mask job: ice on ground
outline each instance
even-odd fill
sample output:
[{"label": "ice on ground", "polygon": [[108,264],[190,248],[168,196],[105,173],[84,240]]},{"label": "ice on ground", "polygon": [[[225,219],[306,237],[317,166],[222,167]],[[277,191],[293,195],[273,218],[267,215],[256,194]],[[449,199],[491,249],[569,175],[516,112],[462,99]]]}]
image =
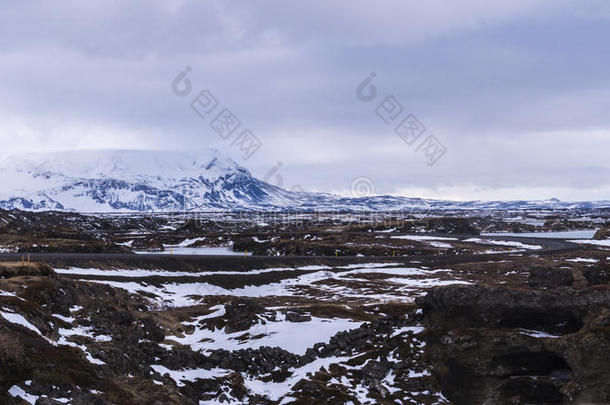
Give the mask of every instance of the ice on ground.
[{"label": "ice on ground", "polygon": [[562,231],[538,232],[533,232],[515,233],[507,232],[485,233],[481,233],[481,236],[513,237],[530,238],[566,239],[592,239],[598,230],[599,229],[590,229],[588,230]]},{"label": "ice on ground", "polygon": [[395,229],[397,228],[390,228],[392,229],[382,230],[378,230],[375,232],[380,233],[391,233],[397,230]]},{"label": "ice on ground", "polygon": [[0,311],[0,315],[6,320],[11,323],[15,324],[20,325],[30,330],[43,337],[44,336],[40,330],[21,315],[13,312],[9,312],[5,309],[2,311]]},{"label": "ice on ground", "polygon": [[12,397],[14,398],[19,397],[30,404],[33,405],[36,403],[39,398],[39,396],[33,395],[26,392],[20,387],[16,385],[14,385],[8,390],[8,394]]},{"label": "ice on ground", "polygon": [[4,309],[5,310],[0,311],[0,315],[9,322],[20,325],[34,332],[51,344],[56,345],[65,345],[80,348],[85,354],[87,359],[94,364],[106,364],[98,359],[94,358],[91,354],[87,352],[87,348],[83,345],[79,345],[73,342],[68,341],[67,337],[76,335],[83,336],[87,336],[95,340],[103,342],[111,338],[103,335],[97,336],[92,335],[88,328],[79,327],[72,329],[67,329],[59,328],[60,339],[56,342],[55,342],[44,336],[40,330],[21,315]]},{"label": "ice on ground", "polygon": [[431,246],[439,248],[451,248],[453,247],[450,243],[431,241],[427,243]]},{"label": "ice on ground", "polygon": [[0,290],[0,296],[4,296],[15,297],[19,298],[16,293],[2,290]]},{"label": "ice on ground", "polygon": [[[139,254],[160,254],[173,255],[171,254],[180,255],[246,255],[246,252],[237,252],[233,251],[231,247],[193,247],[171,246],[165,246],[165,250],[160,252],[140,251],[134,251],[134,253]],[[247,253],[247,255],[251,255],[251,253]]]},{"label": "ice on ground", "polygon": [[468,285],[473,284],[467,281],[453,280],[429,279],[418,279],[396,278],[391,278],[386,280],[397,284],[402,284],[410,287],[419,288],[426,288],[442,286],[453,285]]},{"label": "ice on ground", "polygon": [[206,319],[216,318],[217,317],[224,316],[226,312],[225,306],[221,305],[217,305],[210,308],[213,312],[209,313],[209,314],[196,317],[193,321],[187,322],[183,322],[184,325],[197,325],[202,321]]},{"label": "ice on ground", "polygon": [[[181,337],[169,336],[165,339],[189,346],[196,351],[202,351],[222,349],[232,351],[247,348],[257,349],[263,346],[278,347],[295,354],[302,355],[316,343],[329,341],[331,337],[342,331],[359,328],[364,323],[347,319],[335,318],[330,319],[313,317],[310,322],[288,322],[281,315],[276,322],[268,321],[264,324],[259,323],[246,330],[228,334],[222,329],[211,330],[199,327],[192,334]],[[247,334],[249,335],[249,339],[237,340]]]},{"label": "ice on ground", "polygon": [[187,239],[189,238],[186,239],[182,242],[177,245],[173,245],[173,247],[187,247],[192,244],[198,242],[202,241],[206,239],[205,237],[197,237],[199,238]]},{"label": "ice on ground", "polygon": [[[396,267],[384,267],[390,265],[373,263],[356,267],[352,265],[334,269],[334,271],[326,270],[315,271],[279,281],[261,285],[247,285],[238,288],[226,289],[207,282],[193,282],[183,283],[171,282],[153,285],[145,282],[94,280],[85,281],[107,284],[116,288],[122,288],[132,293],[144,293],[155,296],[154,305],[180,307],[200,304],[202,296],[223,295],[258,298],[273,296],[296,296],[334,299],[333,297],[359,298],[384,302],[391,300],[412,301],[414,296],[410,291],[416,288],[427,288],[439,285],[460,284],[467,283],[458,279],[438,279],[439,273],[451,273],[450,269],[429,270],[418,268]],[[382,274],[399,277],[387,279],[370,279],[367,274]],[[310,271],[324,266],[307,266],[297,269]],[[250,274],[246,272],[221,272],[218,274]],[[396,283],[396,288],[388,287],[387,283]],[[383,284],[382,291],[379,284]],[[268,269],[254,272],[267,271]]]},{"label": "ice on ground", "polygon": [[89,353],[87,347],[84,345],[80,345],[70,341],[66,338],[73,336],[85,336],[98,341],[102,342],[106,342],[112,340],[111,337],[103,335],[95,336],[91,333],[90,328],[87,328],[78,326],[77,328],[69,329],[59,328],[59,332],[60,336],[58,342],[52,344],[69,346],[74,347],[80,349],[84,353],[87,360],[91,363],[97,365],[105,365],[106,363],[101,360],[94,357]]},{"label": "ice on ground", "polygon": [[[337,267],[337,269],[368,269],[381,268],[388,267],[399,266],[402,264],[400,263],[359,263],[357,264],[353,264],[342,266]],[[331,269],[330,267],[326,267],[327,269]]]},{"label": "ice on ground", "polygon": [[572,259],[567,259],[566,261],[570,262],[574,262],[579,263],[579,262],[586,263],[596,263],[600,261],[598,259],[590,258],[574,258]]},{"label": "ice on ground", "polygon": [[283,382],[265,382],[244,376],[244,384],[248,390],[256,394],[266,397],[272,401],[276,401],[289,393],[298,382],[309,374],[314,374],[322,368],[328,369],[331,364],[336,364],[348,361],[351,357],[330,357],[328,358],[320,358],[300,368],[295,369],[291,369],[292,375]]},{"label": "ice on ground", "polygon": [[60,314],[52,314],[53,317],[60,319],[65,322],[71,324],[75,321],[75,318],[71,317],[67,317]]},{"label": "ice on ground", "polygon": [[459,238],[449,237],[427,236],[419,235],[399,235],[397,236],[391,236],[392,239],[401,239],[419,241],[450,241],[448,240],[457,241],[458,239]]},{"label": "ice on ground", "polygon": [[538,250],[542,249],[542,246],[538,245],[525,244],[521,242],[513,241],[508,241],[492,240],[486,239],[486,240],[478,238],[470,238],[462,241],[462,242],[466,242],[484,244],[489,244],[496,245],[513,247],[517,248],[533,250]]},{"label": "ice on ground", "polygon": [[569,242],[580,244],[588,244],[606,247],[610,247],[610,239],[606,240],[584,240],[581,239],[577,240],[569,240]]},{"label": "ice on ground", "polygon": [[381,274],[395,275],[406,276],[426,276],[438,273],[447,272],[453,271],[449,269],[426,270],[419,268],[413,268],[397,267],[395,268],[373,269],[375,268],[358,269],[345,272],[339,273],[341,276],[355,274],[372,274],[376,273]]},{"label": "ice on ground", "polygon": [[100,342],[108,342],[112,340],[111,336],[103,335],[94,335],[91,327],[77,326],[70,329],[59,328],[59,333],[61,337],[60,340],[61,342],[61,338],[67,338],[73,336],[82,336],[87,337],[95,341]]},{"label": "ice on ground", "polygon": [[155,277],[202,277],[216,275],[233,275],[260,274],[290,270],[303,271],[311,271],[329,269],[333,267],[317,265],[309,265],[293,268],[275,268],[257,269],[246,271],[213,271],[195,272],[173,271],[150,270],[140,269],[112,269],[108,270],[93,268],[84,268],[72,267],[65,269],[54,269],[58,274],[73,274],[87,276],[104,276],[134,278]]},{"label": "ice on ground", "polygon": [[177,387],[184,387],[185,385],[182,381],[193,382],[199,379],[210,379],[221,378],[231,373],[231,371],[218,368],[214,368],[209,370],[205,369],[193,369],[175,370],[171,370],[161,365],[151,365],[151,368],[158,373],[162,375],[168,374],[176,383]]},{"label": "ice on ground", "polygon": [[222,288],[208,283],[166,283],[156,286],[145,283],[95,280],[87,280],[85,279],[81,281],[95,282],[110,285],[111,287],[124,289],[131,293],[137,294],[141,293],[152,294],[158,297],[155,301],[158,305],[164,305],[176,307],[180,307],[196,305],[200,303],[200,297],[206,295],[223,295],[228,294],[228,290]]},{"label": "ice on ground", "polygon": [[394,337],[399,335],[403,333],[410,332],[417,334],[424,332],[424,328],[422,327],[407,326],[405,327],[398,328],[392,333],[391,337]]},{"label": "ice on ground", "polygon": [[538,338],[551,338],[555,339],[560,337],[562,336],[554,335],[541,331],[529,330],[525,329],[519,334],[522,334],[533,337]]}]

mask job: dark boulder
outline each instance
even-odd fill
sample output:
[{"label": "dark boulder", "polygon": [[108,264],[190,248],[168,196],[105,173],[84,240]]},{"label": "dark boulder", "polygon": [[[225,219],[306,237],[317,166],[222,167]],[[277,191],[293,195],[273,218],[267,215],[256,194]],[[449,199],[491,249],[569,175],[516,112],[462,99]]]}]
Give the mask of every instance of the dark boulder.
[{"label": "dark boulder", "polygon": [[149,339],[154,342],[163,342],[165,338],[165,335],[162,328],[151,318],[145,318],[141,320],[143,329],[145,334],[145,337]]},{"label": "dark boulder", "polygon": [[286,314],[286,320],[290,322],[308,322],[312,320],[312,317],[304,312],[302,309],[294,308],[296,309],[290,309]]},{"label": "dark boulder", "polygon": [[521,290],[482,286],[449,286],[433,290],[418,300],[424,311],[424,324],[426,331],[427,355],[431,362],[433,374],[440,384],[445,395],[455,404],[545,404],[608,403],[610,399],[610,363],[607,358],[610,347],[610,292],[606,290],[577,290],[565,288],[550,290]]},{"label": "dark boulder", "polygon": [[258,304],[254,301],[249,299],[240,298],[231,302],[225,306],[225,313],[224,317],[227,322],[225,327],[226,333],[230,333],[247,330],[252,326],[258,323],[259,319],[257,315],[265,311],[265,308]]},{"label": "dark boulder", "polygon": [[530,274],[528,280],[529,285],[536,288],[553,288],[569,286],[573,285],[574,281],[574,278],[571,271],[569,270],[558,269],[546,267],[535,267],[530,270]]},{"label": "dark boulder", "polygon": [[367,384],[369,384],[383,380],[391,369],[389,364],[377,361],[371,360],[364,365],[361,371],[362,375],[362,380]]},{"label": "dark boulder", "polygon": [[154,251],[161,252],[165,251],[165,247],[161,241],[155,238],[142,238],[140,239],[135,239],[131,246],[133,249],[137,250]]},{"label": "dark boulder", "polygon": [[584,276],[587,280],[590,285],[595,285],[608,284],[610,281],[610,268],[608,265],[602,266],[604,265],[598,265],[586,269],[583,273]]}]

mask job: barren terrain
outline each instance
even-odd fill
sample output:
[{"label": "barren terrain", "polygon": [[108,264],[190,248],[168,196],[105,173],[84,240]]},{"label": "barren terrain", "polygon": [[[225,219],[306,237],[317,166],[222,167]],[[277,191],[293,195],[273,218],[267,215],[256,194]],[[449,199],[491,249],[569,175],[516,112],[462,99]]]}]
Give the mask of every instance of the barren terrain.
[{"label": "barren terrain", "polygon": [[[505,227],[500,213],[496,219],[477,216],[416,218],[406,221],[390,217],[382,224],[347,215],[284,221],[268,225],[228,217],[210,222],[166,216],[139,221],[132,217],[115,217],[4,213],[6,219],[1,240],[7,242],[0,264],[0,402],[10,404],[290,404],[447,404],[606,403],[610,401],[610,365],[607,355],[610,344],[610,252],[602,239],[566,239],[543,233],[533,237],[485,235],[500,231],[516,231],[515,226]],[[521,232],[576,231],[603,228],[605,213],[563,214],[552,220],[537,212],[523,216]],[[210,256],[208,249],[222,247],[241,254]],[[187,255],[180,254],[180,248],[190,248]]]}]

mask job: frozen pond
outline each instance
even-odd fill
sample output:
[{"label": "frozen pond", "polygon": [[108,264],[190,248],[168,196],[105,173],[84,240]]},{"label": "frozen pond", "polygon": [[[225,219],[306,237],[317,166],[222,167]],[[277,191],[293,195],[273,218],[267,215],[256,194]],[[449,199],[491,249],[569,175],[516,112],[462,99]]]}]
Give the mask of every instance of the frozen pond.
[{"label": "frozen pond", "polygon": [[[173,246],[165,246],[165,251],[161,252],[154,252],[140,251],[134,252],[140,254],[165,254],[188,255],[245,255],[245,252],[237,252],[233,251],[230,247],[197,247],[189,248],[191,247]],[[249,256],[252,253],[248,253]]]},{"label": "frozen pond", "polygon": [[579,230],[573,231],[551,232],[541,232],[519,233],[502,232],[496,233],[481,233],[481,236],[512,237],[537,238],[565,239],[592,239],[598,229],[594,229],[592,230]]}]

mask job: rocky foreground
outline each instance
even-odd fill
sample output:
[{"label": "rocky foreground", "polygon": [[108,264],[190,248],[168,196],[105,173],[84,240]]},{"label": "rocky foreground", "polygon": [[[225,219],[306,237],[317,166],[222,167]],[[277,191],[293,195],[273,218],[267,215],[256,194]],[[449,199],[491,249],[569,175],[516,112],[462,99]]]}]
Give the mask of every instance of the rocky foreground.
[{"label": "rocky foreground", "polygon": [[570,288],[542,291],[517,290],[498,287],[466,286],[435,289],[419,301],[424,309],[424,325],[426,329],[427,355],[434,374],[447,397],[457,404],[479,404],[608,403],[610,399],[610,295],[606,287],[576,291]]},{"label": "rocky foreground", "polygon": [[[52,269],[44,264],[24,263],[0,264],[0,404],[517,404],[601,404],[610,402],[610,314],[609,267],[604,254],[596,253],[596,260],[579,257],[523,258],[518,255],[484,263],[456,265],[454,270],[404,267],[398,263],[344,266],[334,268],[264,269],[241,274],[194,274],[190,276],[130,269]],[[207,282],[194,277],[215,277],[216,287]],[[527,263],[548,264],[527,269]]]}]

